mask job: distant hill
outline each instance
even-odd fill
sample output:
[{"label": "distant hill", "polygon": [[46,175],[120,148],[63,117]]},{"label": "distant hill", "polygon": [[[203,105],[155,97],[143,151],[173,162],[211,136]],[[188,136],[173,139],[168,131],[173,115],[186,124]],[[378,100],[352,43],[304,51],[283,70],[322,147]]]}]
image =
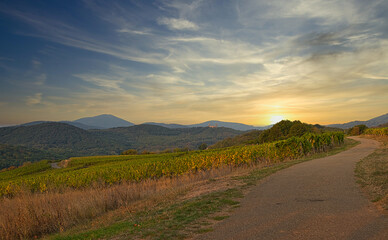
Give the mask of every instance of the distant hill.
[{"label": "distant hill", "polygon": [[1,167],[7,167],[13,165],[19,165],[26,161],[35,161],[40,156],[44,159],[63,159],[74,156],[105,155],[119,154],[123,151],[129,149],[135,149],[140,152],[144,150],[151,151],[160,151],[168,149],[183,148],[197,149],[200,144],[204,143],[211,145],[223,139],[241,134],[243,132],[236,130],[222,127],[214,128],[205,127],[191,128],[178,128],[174,129],[153,125],[142,124],[129,127],[122,127],[106,129],[100,129],[84,130],[68,124],[56,122],[46,122],[27,126],[19,126],[0,128],[0,144],[3,144],[4,154],[6,161]]},{"label": "distant hill", "polygon": [[328,127],[332,127],[344,129],[348,129],[354,127],[354,126],[363,124],[367,126],[368,127],[375,127],[379,125],[384,124],[388,122],[388,113],[366,121],[354,121],[342,124],[335,124],[327,125]]},{"label": "distant hill", "polygon": [[87,130],[92,129],[104,129],[104,127],[93,126],[84,124],[79,122],[65,121],[61,121],[57,122],[53,121],[32,121],[34,122],[23,123],[25,124],[17,125],[18,126],[31,126],[40,124],[45,123],[65,123],[79,128]]},{"label": "distant hill", "polygon": [[242,131],[255,130],[253,129],[259,130],[266,129],[266,127],[255,127],[255,126],[238,123],[230,122],[225,122],[213,120],[212,120],[210,121],[209,121],[197,124],[187,125],[190,127],[206,127],[210,125],[211,126],[223,127],[235,129],[241,131]]},{"label": "distant hill", "polygon": [[63,123],[71,125],[85,130],[94,129],[102,129],[104,128],[96,126],[88,125],[78,122],[66,121],[60,121],[60,123]]},{"label": "distant hill", "polygon": [[99,128],[104,129],[118,127],[126,127],[133,126],[134,124],[125,120],[122,119],[109,114],[105,114],[93,117],[89,117],[83,118],[73,121],[75,123],[79,123],[90,126],[95,126]]},{"label": "distant hill", "polygon": [[258,143],[258,141],[260,134],[264,131],[262,130],[253,130],[248,132],[234,137],[230,137],[220,141],[208,147],[211,149],[220,148],[243,145],[252,144]]},{"label": "distant hill", "polygon": [[388,127],[388,121],[387,123],[381,124],[376,127],[382,128],[385,127]]},{"label": "distant hill", "polygon": [[212,145],[216,142],[229,137],[233,137],[242,133],[243,132],[233,129],[220,127],[220,128],[199,127],[195,128],[168,128],[154,125],[143,124],[125,128],[116,128],[101,130],[91,130],[91,131],[104,137],[118,140],[120,143],[124,143],[129,148],[133,148],[139,151],[145,150],[154,151],[159,151],[167,149],[182,148],[187,147],[191,149],[197,149],[200,144],[205,143],[208,145]]},{"label": "distant hill", "polygon": [[187,125],[175,124],[167,124],[163,123],[149,122],[145,122],[147,123],[142,123],[148,125],[153,125],[160,126],[173,129],[176,128],[188,128],[188,126]]},{"label": "distant hill", "polygon": [[187,125],[177,124],[168,124],[162,123],[150,122],[144,123],[144,124],[161,126],[169,128],[183,128],[202,127],[206,127],[210,126],[215,127],[222,127],[229,128],[241,131],[258,130],[262,130],[270,128],[272,125],[267,126],[263,127],[255,127],[255,126],[238,123],[230,122],[225,122],[213,120],[209,121],[207,121],[202,123],[196,124]]},{"label": "distant hill", "polygon": [[[75,126],[79,128],[87,130],[94,129],[105,129],[119,127],[125,127],[134,126],[134,124],[120,118],[108,114],[104,114],[99,116],[82,118],[74,121],[59,121],[60,123],[64,123]],[[226,122],[213,120],[197,124],[186,125],[180,124],[170,124],[154,122],[147,122],[142,124],[160,126],[171,129],[180,128],[206,127],[210,126],[217,127],[222,127],[229,128],[241,131],[260,130],[264,130],[272,127],[272,125],[261,127],[232,122]],[[51,121],[34,121],[36,122],[31,122],[20,125],[21,126],[29,126],[44,123],[53,122]]]},{"label": "distant hill", "polygon": [[68,124],[53,122],[49,122],[28,126],[20,126],[16,127],[0,128],[0,143],[14,145],[19,145],[34,148],[45,150],[58,150],[57,152],[64,154],[74,152],[85,151],[101,146],[105,146],[107,142],[104,139],[96,138],[94,134],[90,132]]},{"label": "distant hill", "polygon": [[29,126],[38,125],[39,124],[53,122],[51,121],[32,121],[34,122],[30,122],[19,125],[17,126]]}]

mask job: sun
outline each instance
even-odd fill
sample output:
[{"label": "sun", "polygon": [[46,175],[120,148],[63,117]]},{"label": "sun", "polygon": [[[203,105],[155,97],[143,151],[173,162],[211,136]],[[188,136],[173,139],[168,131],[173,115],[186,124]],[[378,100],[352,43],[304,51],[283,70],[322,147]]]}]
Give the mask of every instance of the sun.
[{"label": "sun", "polygon": [[275,116],[271,116],[270,120],[271,124],[275,124],[279,122],[284,119],[284,117],[280,115],[273,115]]}]

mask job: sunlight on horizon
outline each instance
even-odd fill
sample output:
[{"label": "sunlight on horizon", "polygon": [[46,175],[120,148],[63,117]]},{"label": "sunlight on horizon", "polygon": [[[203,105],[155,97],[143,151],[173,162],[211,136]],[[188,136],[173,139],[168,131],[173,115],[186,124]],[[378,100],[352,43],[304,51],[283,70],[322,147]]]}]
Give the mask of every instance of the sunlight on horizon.
[{"label": "sunlight on horizon", "polygon": [[274,115],[270,117],[270,122],[271,124],[275,124],[283,120],[285,118],[281,115]]}]

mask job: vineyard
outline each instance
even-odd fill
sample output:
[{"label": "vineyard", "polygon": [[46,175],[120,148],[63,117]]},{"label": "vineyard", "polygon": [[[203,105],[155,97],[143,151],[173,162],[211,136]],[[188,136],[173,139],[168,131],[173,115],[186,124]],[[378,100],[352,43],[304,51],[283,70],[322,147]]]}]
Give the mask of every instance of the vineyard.
[{"label": "vineyard", "polygon": [[384,127],[386,128],[370,128],[365,130],[364,134],[369,135],[384,136],[388,136],[388,127]]},{"label": "vineyard", "polygon": [[252,145],[210,150],[160,154],[117,156],[102,156],[71,158],[66,168],[58,169],[51,169],[49,161],[43,161],[25,166],[9,171],[0,172],[0,196],[12,196],[18,192],[23,191],[39,192],[56,191],[67,188],[85,188],[93,185],[104,186],[127,181],[138,182],[147,179],[156,179],[162,177],[173,177],[188,173],[193,173],[223,166],[237,166],[261,163],[270,164],[298,158],[315,153],[325,151],[334,146],[344,143],[344,134],[340,132],[331,132],[318,135],[314,134],[307,134],[301,137],[293,137],[285,140],[257,145]]}]

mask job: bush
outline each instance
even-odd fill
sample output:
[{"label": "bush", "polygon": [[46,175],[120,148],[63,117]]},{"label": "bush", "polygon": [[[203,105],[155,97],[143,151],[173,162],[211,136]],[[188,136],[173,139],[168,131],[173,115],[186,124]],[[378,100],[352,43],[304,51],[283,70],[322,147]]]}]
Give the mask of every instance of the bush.
[{"label": "bush", "polygon": [[206,150],[208,146],[206,143],[202,143],[198,148],[200,150]]},{"label": "bush", "polygon": [[349,129],[348,132],[349,135],[358,135],[363,134],[368,127],[367,126],[362,124],[363,125],[357,125]]},{"label": "bush", "polygon": [[123,150],[122,155],[137,155],[138,154],[137,150],[133,149],[129,149],[129,150],[124,151]]}]

